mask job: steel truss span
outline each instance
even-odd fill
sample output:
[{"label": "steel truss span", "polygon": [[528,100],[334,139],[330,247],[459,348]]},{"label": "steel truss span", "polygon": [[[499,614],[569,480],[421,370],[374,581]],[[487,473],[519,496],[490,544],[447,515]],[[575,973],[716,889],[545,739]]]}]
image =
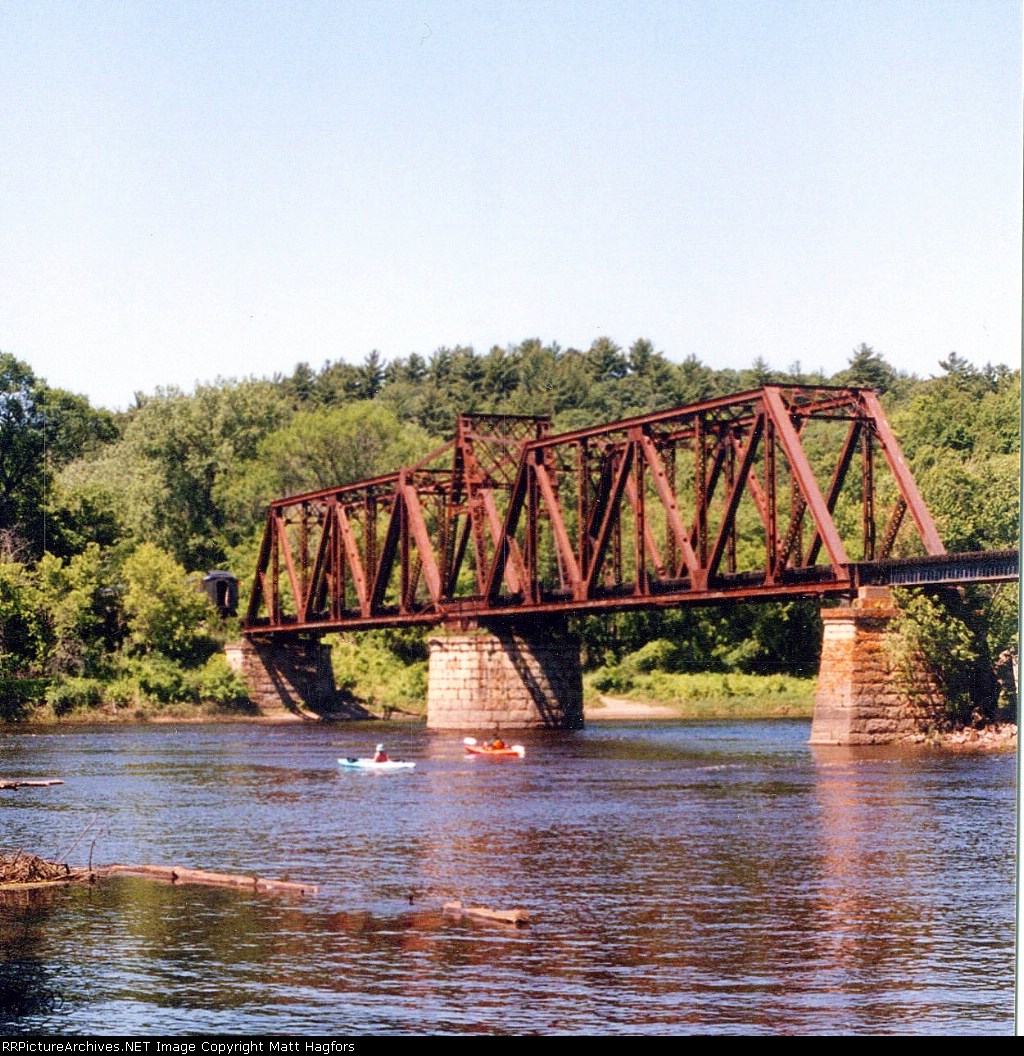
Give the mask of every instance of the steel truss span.
[{"label": "steel truss span", "polygon": [[875,393],[868,389],[769,385],[759,389],[561,434],[552,434],[549,418],[461,413],[453,439],[418,463],[384,476],[276,500],[270,506],[244,626],[247,635],[328,633],[335,630],[479,620],[504,621],[547,614],[851,594],[860,585],[875,583],[950,583],[1017,579],[1017,553],[948,556]]}]

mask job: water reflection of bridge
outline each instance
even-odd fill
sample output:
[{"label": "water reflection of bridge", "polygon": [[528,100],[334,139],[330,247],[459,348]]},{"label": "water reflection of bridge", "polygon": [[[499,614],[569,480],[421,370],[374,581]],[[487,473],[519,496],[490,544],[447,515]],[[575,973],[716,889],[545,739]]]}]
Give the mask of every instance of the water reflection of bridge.
[{"label": "water reflection of bridge", "polygon": [[767,386],[760,389],[561,434],[552,434],[548,418],[460,414],[454,439],[419,462],[384,476],[277,500],[271,504],[245,622],[245,635],[264,656],[287,654],[298,678],[318,640],[328,632],[428,624],[445,626],[431,660],[430,721],[463,726],[478,711],[501,713],[506,725],[576,721],[579,672],[564,622],[568,614],[806,597],[851,599],[863,588],[891,584],[956,584],[1017,579],[1017,551],[948,555],[875,393],[859,388]]}]

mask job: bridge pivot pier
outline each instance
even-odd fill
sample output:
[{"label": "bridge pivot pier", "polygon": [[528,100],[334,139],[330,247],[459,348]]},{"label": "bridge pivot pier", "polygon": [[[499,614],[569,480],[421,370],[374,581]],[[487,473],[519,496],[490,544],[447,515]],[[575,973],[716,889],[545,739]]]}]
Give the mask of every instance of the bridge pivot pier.
[{"label": "bridge pivot pier", "polygon": [[821,745],[861,745],[903,743],[917,739],[926,729],[931,714],[925,701],[937,701],[937,690],[921,669],[918,700],[911,699],[904,684],[897,678],[885,647],[890,624],[897,613],[889,588],[882,586],[860,587],[852,604],[822,610],[823,638],[814,713],[809,743]]},{"label": "bridge pivot pier", "polygon": [[503,730],[537,728],[579,729],[584,726],[579,637],[569,632],[563,619],[532,620],[529,626],[517,623],[461,628],[452,624],[429,638],[427,727],[443,729]]}]

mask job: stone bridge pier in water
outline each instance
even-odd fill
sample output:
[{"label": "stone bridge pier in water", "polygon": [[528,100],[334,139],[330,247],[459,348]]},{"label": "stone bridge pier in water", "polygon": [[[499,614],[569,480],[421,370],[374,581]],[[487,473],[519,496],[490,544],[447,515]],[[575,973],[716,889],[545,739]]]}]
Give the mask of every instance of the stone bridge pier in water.
[{"label": "stone bridge pier in water", "polygon": [[523,729],[536,727],[577,729],[583,727],[583,697],[579,637],[568,632],[564,621],[543,620],[526,628],[514,625],[492,629],[446,630],[429,638],[427,726],[435,728]]}]

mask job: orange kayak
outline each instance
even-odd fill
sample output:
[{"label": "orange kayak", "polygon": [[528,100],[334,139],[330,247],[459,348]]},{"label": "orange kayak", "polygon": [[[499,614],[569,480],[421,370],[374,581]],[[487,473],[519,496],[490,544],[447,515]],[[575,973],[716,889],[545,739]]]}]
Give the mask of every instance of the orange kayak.
[{"label": "orange kayak", "polygon": [[466,744],[466,749],[467,753],[475,755],[482,755],[502,757],[523,757],[525,754],[525,748],[521,745],[507,746],[503,748],[492,748],[485,745],[471,744]]}]

